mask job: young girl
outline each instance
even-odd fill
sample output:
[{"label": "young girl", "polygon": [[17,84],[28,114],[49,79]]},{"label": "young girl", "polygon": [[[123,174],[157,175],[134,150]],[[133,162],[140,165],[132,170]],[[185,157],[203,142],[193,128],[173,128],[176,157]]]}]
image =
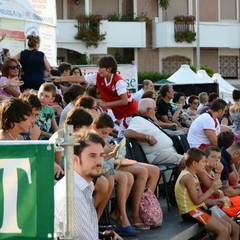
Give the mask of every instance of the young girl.
[{"label": "young girl", "polygon": [[230,239],[231,230],[227,226],[222,223],[221,218],[216,215],[211,213],[211,211],[207,209],[205,202],[211,195],[221,187],[221,180],[215,180],[212,184],[210,188],[203,194],[201,190],[199,181],[196,175],[197,171],[204,171],[205,167],[205,153],[197,148],[192,148],[187,151],[185,158],[186,164],[186,168],[181,173],[176,181],[175,190],[176,199],[179,211],[184,221],[193,222],[199,222],[204,225],[207,230],[216,234],[216,239],[221,240]]},{"label": "young girl", "polygon": [[119,120],[121,120],[120,129],[118,133],[118,137],[124,137],[124,133],[130,121],[132,115],[138,112],[138,103],[132,96],[127,87],[127,83],[117,72],[117,63],[115,59],[111,56],[104,56],[98,60],[98,73],[89,74],[82,76],[70,76],[62,78],[54,76],[54,82],[68,81],[69,82],[81,82],[79,83],[87,82],[85,83],[96,85],[102,97],[102,98],[97,101],[98,105],[104,108],[111,108],[115,116]]}]

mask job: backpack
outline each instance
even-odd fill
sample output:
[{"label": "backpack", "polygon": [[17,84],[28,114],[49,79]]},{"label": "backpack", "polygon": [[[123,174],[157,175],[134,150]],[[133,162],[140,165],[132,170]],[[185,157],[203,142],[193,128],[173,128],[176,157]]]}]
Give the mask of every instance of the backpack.
[{"label": "backpack", "polygon": [[143,194],[140,202],[140,206],[139,211],[142,222],[147,225],[157,227],[161,225],[163,220],[163,215],[161,207],[159,202],[158,201],[158,200],[152,191],[148,188]]}]

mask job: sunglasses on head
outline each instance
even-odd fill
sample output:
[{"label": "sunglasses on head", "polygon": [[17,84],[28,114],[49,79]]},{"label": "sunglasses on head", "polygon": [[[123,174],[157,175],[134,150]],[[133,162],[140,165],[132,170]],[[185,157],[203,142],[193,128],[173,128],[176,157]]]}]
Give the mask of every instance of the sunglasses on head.
[{"label": "sunglasses on head", "polygon": [[15,70],[13,69],[19,69],[19,65],[12,65],[14,66],[9,66],[9,69]]}]

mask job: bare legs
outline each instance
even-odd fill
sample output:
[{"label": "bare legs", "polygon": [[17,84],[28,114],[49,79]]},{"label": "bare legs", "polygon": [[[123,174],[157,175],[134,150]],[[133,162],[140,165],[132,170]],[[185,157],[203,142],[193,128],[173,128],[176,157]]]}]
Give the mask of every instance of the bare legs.
[{"label": "bare legs", "polygon": [[121,171],[115,171],[114,178],[117,183],[116,192],[117,207],[111,215],[111,216],[116,222],[118,226],[125,227],[130,225],[130,222],[129,222],[126,210],[126,202],[133,185],[134,179],[132,174],[127,172]]},{"label": "bare legs", "polygon": [[141,219],[140,218],[139,211],[140,201],[146,185],[148,178],[148,170],[145,168],[137,164],[133,164],[135,165],[128,166],[124,166],[119,168],[120,170],[127,171],[133,174],[134,178],[134,182],[131,193],[131,205],[132,209],[131,214],[131,218],[132,224],[138,223],[142,223]]},{"label": "bare legs", "polygon": [[154,192],[158,183],[158,182],[160,175],[160,171],[159,167],[158,167],[154,165],[143,163],[139,163],[141,162],[137,163],[138,164],[141,166],[145,167],[147,169],[148,173],[148,180],[147,178],[146,188],[150,188],[152,191],[153,192]]},{"label": "bare legs", "polygon": [[106,205],[112,193],[112,191],[114,187],[114,180],[112,176],[107,176],[107,178],[104,176],[102,176],[98,178],[95,184],[95,189],[93,195],[94,201],[94,205],[96,209],[98,217],[98,221],[99,220]]},{"label": "bare legs", "polygon": [[226,222],[225,221],[224,225],[221,219],[221,218],[213,214],[210,219],[205,226],[205,228],[211,232],[215,233],[216,235],[216,240],[230,240],[231,238],[230,239],[231,228],[230,224]]}]

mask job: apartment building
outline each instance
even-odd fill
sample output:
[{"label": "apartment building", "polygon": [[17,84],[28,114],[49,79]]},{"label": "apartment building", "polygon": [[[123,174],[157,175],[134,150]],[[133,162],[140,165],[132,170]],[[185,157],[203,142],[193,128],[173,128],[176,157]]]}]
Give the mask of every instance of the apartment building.
[{"label": "apartment building", "polygon": [[[196,65],[197,41],[188,42],[184,41],[177,43],[175,37],[180,28],[174,20],[177,15],[191,15],[196,16],[197,1],[199,1],[199,28],[197,28],[196,21],[185,25],[185,29],[195,32],[199,29],[199,37],[200,63],[208,66],[216,72],[220,73],[224,78],[235,79],[240,79],[239,61],[240,53],[240,23],[239,18],[240,4],[240,0],[169,0],[170,4],[166,10],[160,7],[157,0],[57,0],[57,35],[58,59],[62,61],[68,61],[74,64],[81,64],[85,61],[94,64],[98,58],[104,54],[110,54],[116,57],[120,63],[130,63],[134,62],[137,66],[139,71],[157,71],[171,74],[177,70],[181,64],[191,63]],[[97,47],[93,46],[87,47],[84,41],[77,40],[73,37],[78,33],[77,22],[75,16],[80,13],[88,15],[91,14],[97,14],[102,15],[102,19],[99,26],[101,34],[105,34],[104,39],[98,43]],[[125,21],[115,21],[107,20],[109,15],[113,17],[116,15],[137,17],[141,20],[141,16],[147,16],[150,21],[129,21],[127,17]]]}]

